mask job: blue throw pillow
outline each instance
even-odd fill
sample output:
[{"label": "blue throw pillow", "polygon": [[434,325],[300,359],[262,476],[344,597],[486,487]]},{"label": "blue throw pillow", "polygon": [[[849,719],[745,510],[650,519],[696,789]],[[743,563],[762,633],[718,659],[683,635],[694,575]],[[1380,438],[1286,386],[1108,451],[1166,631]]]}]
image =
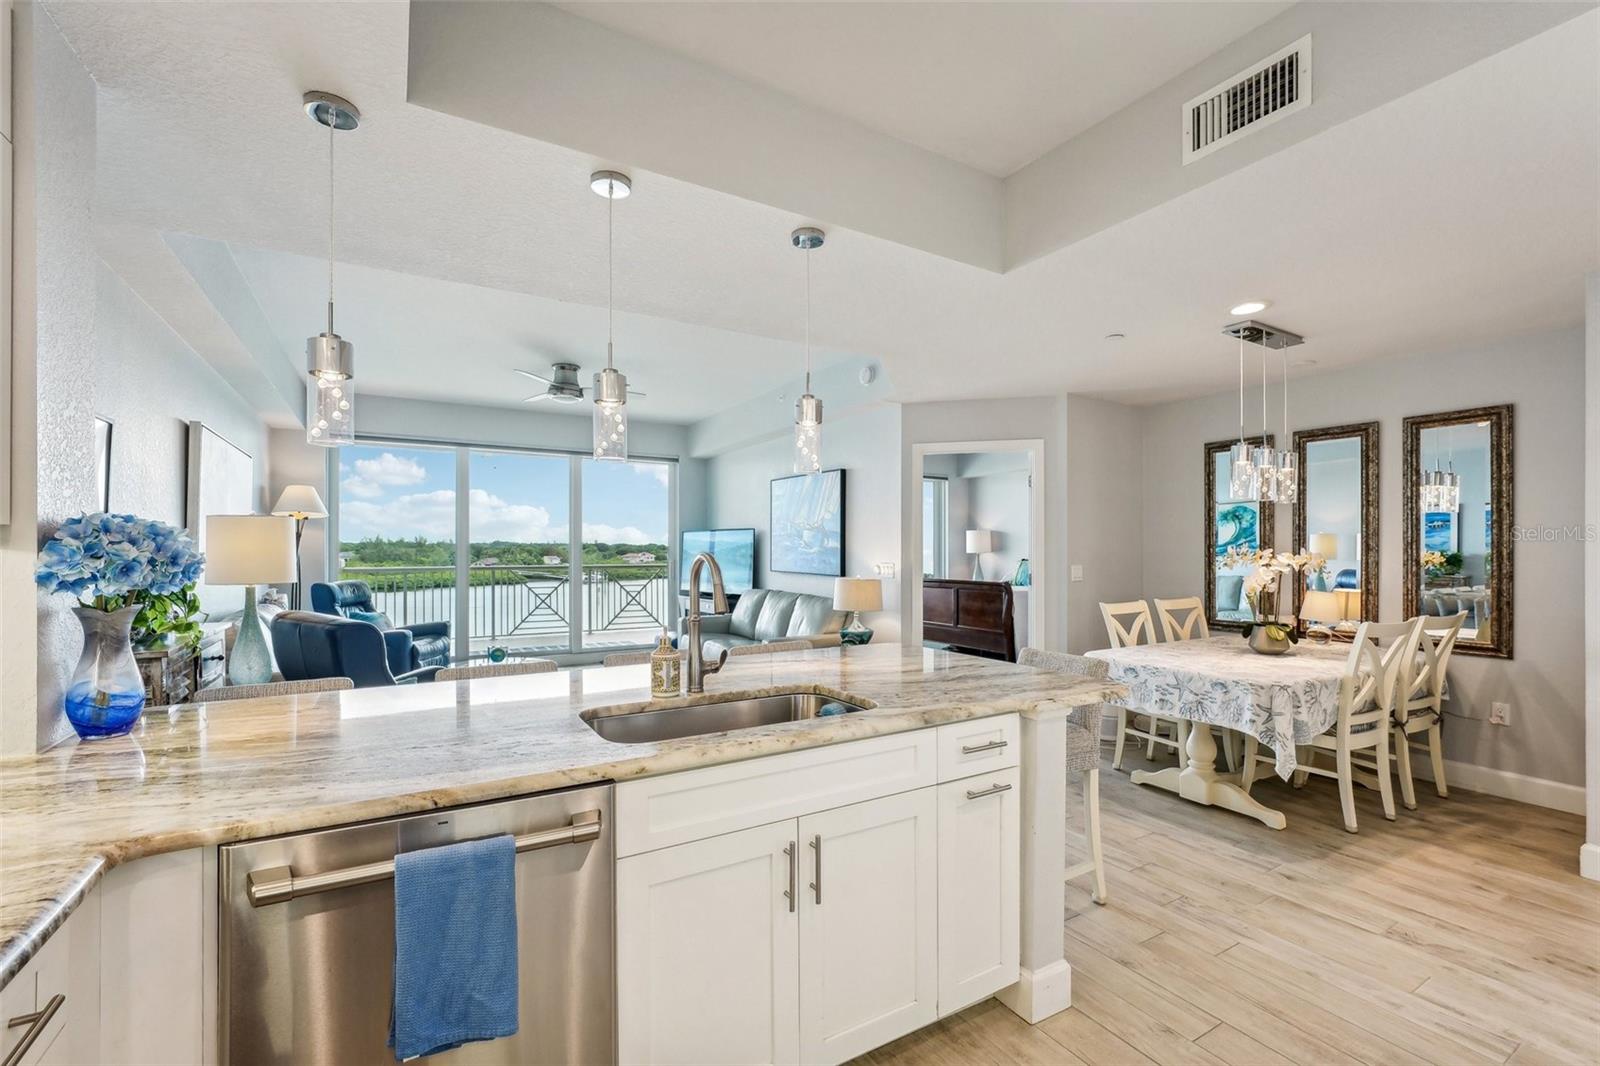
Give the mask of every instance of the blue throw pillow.
[{"label": "blue throw pillow", "polygon": [[357,620],[368,622],[376,625],[383,630],[391,629],[392,625],[387,615],[381,612],[375,612],[352,609],[348,611],[348,617]]}]

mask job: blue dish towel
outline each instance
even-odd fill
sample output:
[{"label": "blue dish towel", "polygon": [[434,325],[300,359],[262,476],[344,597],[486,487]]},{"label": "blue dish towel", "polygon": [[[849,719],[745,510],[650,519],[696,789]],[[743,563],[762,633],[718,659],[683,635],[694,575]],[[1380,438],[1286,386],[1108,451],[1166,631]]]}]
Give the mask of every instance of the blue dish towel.
[{"label": "blue dish towel", "polygon": [[518,1032],[518,972],[515,897],[515,840],[506,835],[399,854],[395,860],[395,939],[394,992],[388,1044],[400,1061],[447,1050],[468,1042],[504,1037]]}]

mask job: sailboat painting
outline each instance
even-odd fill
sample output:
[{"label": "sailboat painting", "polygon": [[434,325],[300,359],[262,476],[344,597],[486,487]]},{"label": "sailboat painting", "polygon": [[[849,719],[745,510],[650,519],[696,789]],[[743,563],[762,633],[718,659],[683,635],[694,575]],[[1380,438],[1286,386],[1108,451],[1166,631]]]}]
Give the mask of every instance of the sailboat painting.
[{"label": "sailboat painting", "polygon": [[770,482],[770,567],[772,571],[830,576],[844,576],[844,469],[836,469],[775,479]]}]

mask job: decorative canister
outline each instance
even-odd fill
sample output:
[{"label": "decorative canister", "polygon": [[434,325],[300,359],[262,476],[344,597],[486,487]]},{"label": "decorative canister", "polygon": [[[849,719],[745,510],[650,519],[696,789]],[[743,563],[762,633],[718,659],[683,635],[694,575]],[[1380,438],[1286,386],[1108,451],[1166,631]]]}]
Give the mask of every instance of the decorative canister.
[{"label": "decorative canister", "polygon": [[681,660],[678,652],[672,645],[666,631],[663,629],[657,646],[653,651],[650,658],[652,696],[658,698],[680,696],[681,684]]}]

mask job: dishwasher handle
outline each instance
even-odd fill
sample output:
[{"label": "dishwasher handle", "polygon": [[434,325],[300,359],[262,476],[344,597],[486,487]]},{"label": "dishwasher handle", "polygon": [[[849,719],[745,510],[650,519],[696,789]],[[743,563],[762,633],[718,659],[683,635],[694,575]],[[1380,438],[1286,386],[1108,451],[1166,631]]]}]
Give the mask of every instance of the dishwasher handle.
[{"label": "dishwasher handle", "polygon": [[[391,879],[396,865],[392,859],[314,874],[296,875],[291,866],[278,866],[252,871],[248,875],[247,895],[252,906],[259,907],[336,889]],[[601,813],[598,809],[575,813],[567,826],[515,836],[515,849],[518,853],[596,840],[601,835]]]}]

